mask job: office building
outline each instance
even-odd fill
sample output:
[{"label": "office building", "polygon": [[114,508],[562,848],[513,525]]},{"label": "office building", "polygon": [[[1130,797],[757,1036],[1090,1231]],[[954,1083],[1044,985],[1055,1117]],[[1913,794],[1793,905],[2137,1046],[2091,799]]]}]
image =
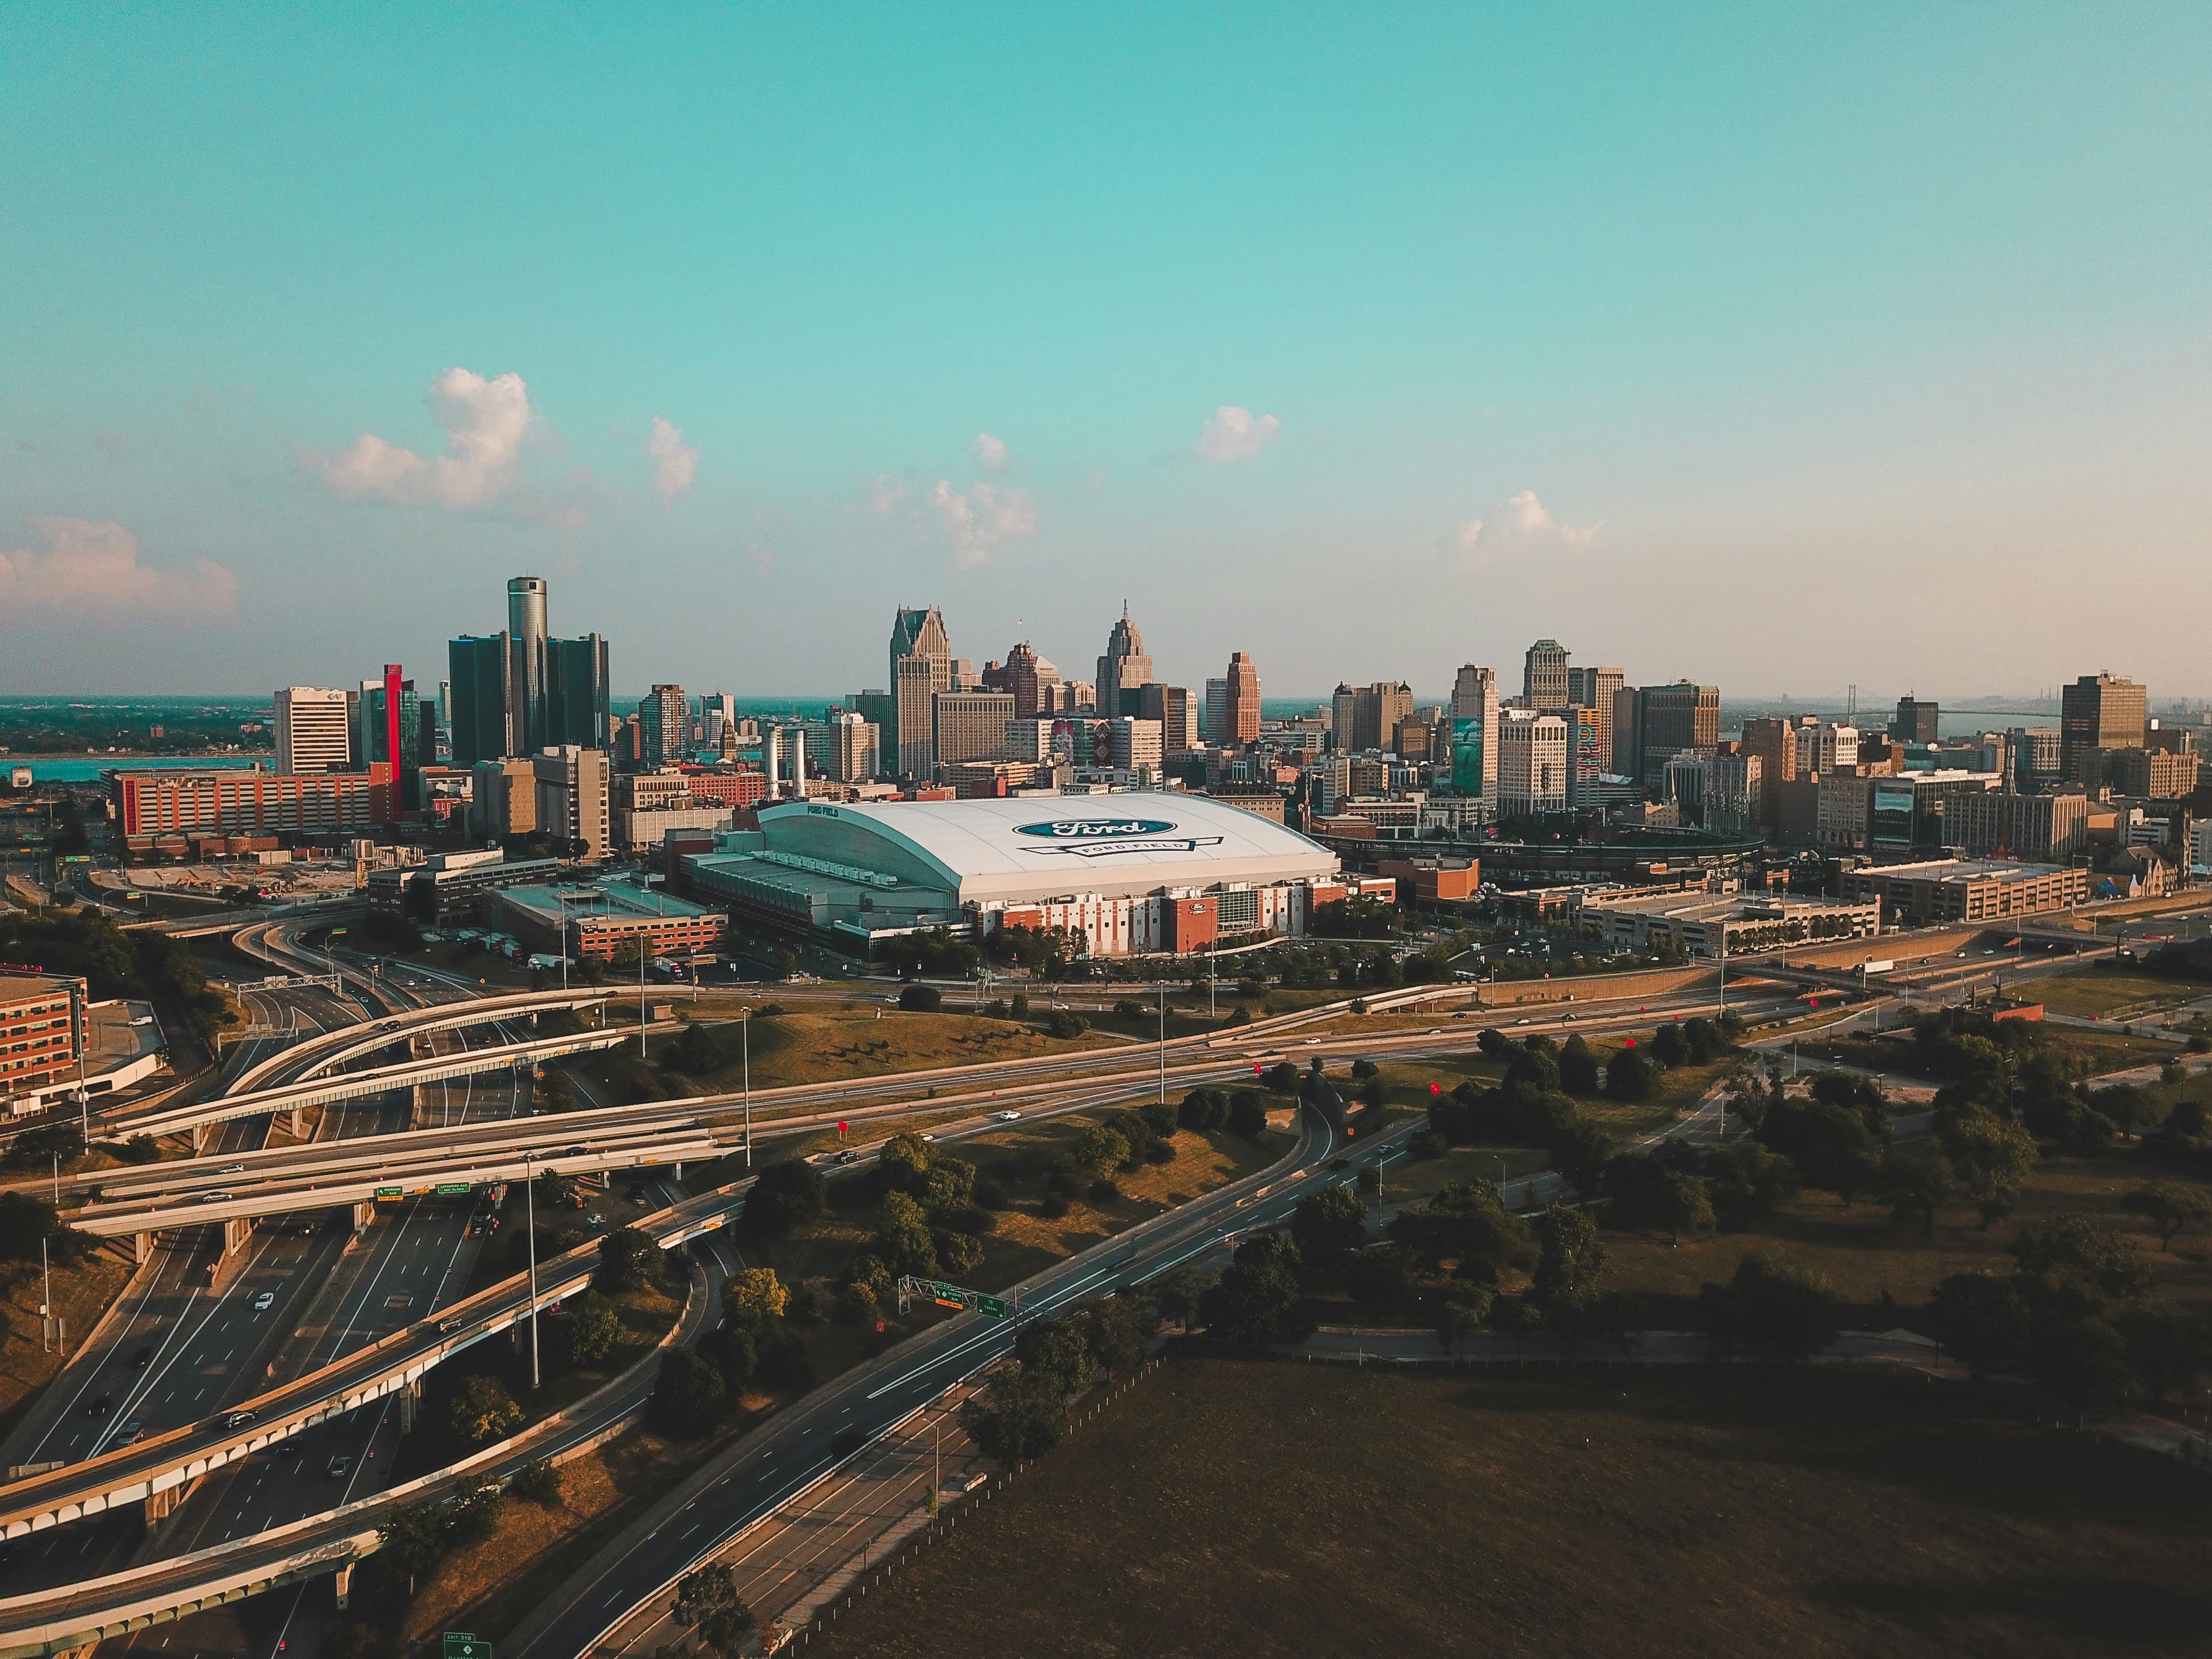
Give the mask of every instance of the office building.
[{"label": "office building", "polygon": [[509,643],[507,702],[512,721],[511,738],[523,751],[534,751],[544,745],[546,735],[545,659],[548,634],[548,585],[542,577],[521,576],[510,579],[507,584],[507,636]]},{"label": "office building", "polygon": [[1164,738],[1159,721],[1126,716],[1101,723],[1110,733],[1110,760],[1112,769],[1127,775],[1146,771],[1157,775],[1164,762]]},{"label": "office building", "polygon": [[447,927],[466,921],[476,913],[481,896],[499,887],[556,879],[561,863],[554,859],[508,860],[499,848],[430,854],[421,865],[377,870],[368,876],[365,891],[370,908],[394,914],[408,913],[411,898],[414,915],[428,919],[432,925]]},{"label": "office building", "polygon": [[858,783],[873,778],[880,769],[880,729],[857,712],[837,715],[833,721],[830,776],[839,782]]},{"label": "office building", "polygon": [[1496,800],[1498,775],[1498,732],[1501,702],[1494,669],[1468,664],[1456,671],[1452,696],[1446,714],[1452,732],[1449,756],[1452,792],[1465,799]]},{"label": "office building", "polygon": [[1670,945],[1689,957],[1711,959],[1722,955],[1736,956],[1807,942],[1874,936],[1880,932],[1881,903],[1870,898],[1841,902],[1785,895],[1711,895],[1701,891],[1659,893],[1634,890],[1601,890],[1576,894],[1571,913],[1578,927],[1595,930],[1613,949],[1644,952]]},{"label": "office building", "polygon": [[1899,700],[1887,734],[1895,741],[1906,744],[1933,744],[1938,741],[1940,733],[1939,705],[1933,701],[1921,701],[1909,696]]},{"label": "office building", "polygon": [[2168,800],[2187,795],[2196,789],[2199,773],[2199,757],[2196,753],[2141,747],[2096,751],[2101,771],[2101,783],[2120,796]]},{"label": "office building", "polygon": [[1781,786],[1796,777],[1799,770],[1798,738],[1801,728],[1787,719],[1758,718],[1745,721],[1741,740],[1744,751],[1759,758],[1761,783],[1758,811],[1759,822],[1771,830],[1778,823]]},{"label": "office building", "polygon": [[1613,701],[1626,684],[1624,670],[1615,667],[1569,667],[1569,706],[1593,709],[1597,716],[1601,772],[1613,770]]},{"label": "office building", "polygon": [[997,758],[1004,745],[1007,722],[1015,718],[1017,698],[1012,692],[978,690],[941,691],[933,697],[931,737],[933,769],[960,763]]},{"label": "office building", "polygon": [[953,663],[948,635],[939,611],[933,607],[896,611],[890,646],[890,721],[883,739],[886,764],[905,776],[928,779],[934,770],[933,697],[953,689]]},{"label": "office building", "polygon": [[1131,622],[1125,602],[1124,614],[1110,631],[1106,653],[1097,659],[1097,678],[1095,693],[1097,709],[1102,717],[1142,716],[1139,690],[1153,680],[1152,659],[1146,653],[1141,636]]},{"label": "office building", "polygon": [[684,757],[688,749],[689,710],[687,700],[680,684],[656,684],[638,706],[641,761],[646,769],[653,770],[675,764]]},{"label": "office building", "polygon": [[2062,909],[2087,901],[2091,882],[2086,868],[1947,859],[1899,865],[1866,866],[1842,873],[1842,896],[1846,902],[1874,898],[1901,920],[1915,924],[1996,920]]},{"label": "office building", "polygon": [[1517,709],[1506,711],[1499,726],[1498,809],[1502,816],[1513,817],[1564,811],[1568,805],[1570,770],[1570,738],[1568,725],[1560,714]]},{"label": "office building", "polygon": [[1718,688],[1697,684],[1686,680],[1668,684],[1638,688],[1636,693],[1634,780],[1650,789],[1662,782],[1665,763],[1680,752],[1711,750],[1718,744]]},{"label": "office building", "polygon": [[576,856],[588,862],[606,857],[611,839],[610,766],[607,754],[574,744],[543,750],[531,758],[536,788],[536,832],[549,837],[566,840],[576,848]]},{"label": "office building", "polygon": [[435,708],[421,703],[414,681],[404,678],[401,665],[386,664],[381,681],[362,681],[353,702],[356,724],[354,740],[356,765],[387,765],[393,769],[395,821],[399,811],[419,811],[422,807],[420,769],[436,762]]},{"label": "office building", "polygon": [[1340,684],[1332,696],[1331,724],[1334,747],[1341,751],[1358,753],[1379,750],[1385,745],[1401,721],[1413,716],[1413,701],[1409,686],[1381,681],[1360,689]]},{"label": "office building", "polygon": [[1014,696],[1018,718],[1029,719],[1056,711],[1063,684],[1062,676],[1055,665],[1037,655],[1027,641],[1017,643],[1009,652],[1004,665],[988,665],[981,677],[981,690],[1008,691]]},{"label": "office building", "polygon": [[1426,763],[1431,760],[1437,727],[1433,721],[1414,715],[1401,720],[1390,737],[1389,747],[1401,759],[1414,764]]},{"label": "office building", "polygon": [[1139,694],[1139,717],[1161,724],[1164,750],[1170,754],[1187,752],[1200,746],[1198,705],[1187,689],[1155,681],[1144,685]]},{"label": "office building", "polygon": [[1795,775],[1801,778],[1813,774],[1821,775],[1856,768],[1859,761],[1860,731],[1853,726],[1834,723],[1810,716],[1800,718],[1795,728]]},{"label": "office building", "polygon": [[292,775],[346,770],[352,763],[353,735],[349,717],[349,698],[343,690],[294,686],[279,689],[275,696],[275,733],[276,771]]},{"label": "office building", "polygon": [[11,1103],[56,1079],[71,1076],[76,1070],[80,1043],[79,1006],[85,994],[85,981],[73,977],[23,974],[12,971],[0,974],[0,1094]]},{"label": "office building", "polygon": [[1524,657],[1523,702],[1527,708],[1544,712],[1557,711],[1571,705],[1569,653],[1553,639],[1540,639],[1528,648]]},{"label": "office building", "polygon": [[1216,742],[1222,747],[1242,748],[1258,739],[1261,721],[1261,688],[1255,664],[1249,653],[1233,652],[1225,678],[1222,722]]},{"label": "office building", "polygon": [[509,638],[505,633],[487,636],[460,636],[449,641],[449,665],[452,702],[451,740],[454,764],[467,767],[519,753],[521,745],[509,720],[507,696],[511,652]]},{"label": "office building", "polygon": [[2144,746],[2148,725],[2146,687],[2130,680],[2101,672],[2094,676],[2084,676],[2062,689],[2061,770],[2064,781],[2088,785],[2092,780],[2091,751],[2100,749],[2127,749]]},{"label": "office building", "polygon": [[2006,732],[2010,787],[2024,794],[2061,781],[2064,775],[2062,727],[2057,726],[2014,726]]},{"label": "office building", "polygon": [[544,659],[546,703],[544,720],[545,741],[540,747],[572,745],[604,750],[611,745],[611,710],[607,641],[597,632],[573,639],[553,638],[546,641]]},{"label": "office building", "polygon": [[1953,843],[1957,838],[1949,832],[1947,813],[1949,803],[1959,795],[1982,793],[1995,790],[2002,781],[1998,774],[1946,770],[1879,775],[1873,779],[1869,806],[1869,844],[1875,852],[1893,854],[1937,849]]},{"label": "office building", "polygon": [[1567,728],[1569,751],[1568,798],[1570,805],[1580,806],[1595,802],[1598,783],[1606,770],[1607,761],[1599,711],[1590,706],[1571,706],[1559,712]]},{"label": "office building", "polygon": [[2064,862],[2087,852],[2088,846],[2088,801],[2082,793],[2027,793],[1991,791],[1954,794],[1944,803],[1944,840],[1974,857],[2000,856],[2039,862]]},{"label": "office building", "polygon": [[471,768],[471,833],[482,839],[498,839],[531,835],[537,827],[536,772],[531,760],[520,757],[478,760]]},{"label": "office building", "polygon": [[1625,686],[1614,694],[1613,703],[1613,738],[1610,770],[1614,775],[1630,779],[1640,784],[1639,764],[1641,690]]},{"label": "office building", "polygon": [[608,963],[618,957],[670,957],[688,962],[719,952],[727,943],[728,924],[723,914],[639,883],[642,878],[502,888],[486,896],[481,908],[487,923],[510,933],[532,951]]},{"label": "office building", "polygon": [[1206,679],[1200,716],[1200,740],[1210,748],[1225,747],[1223,734],[1227,719],[1228,682],[1226,678],[1217,678]]}]

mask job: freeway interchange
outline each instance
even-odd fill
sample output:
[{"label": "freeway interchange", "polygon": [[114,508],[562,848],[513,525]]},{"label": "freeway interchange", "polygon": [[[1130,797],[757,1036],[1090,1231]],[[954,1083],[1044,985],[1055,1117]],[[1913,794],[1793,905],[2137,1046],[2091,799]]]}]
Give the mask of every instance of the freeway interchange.
[{"label": "freeway interchange", "polygon": [[[177,1240],[143,1267],[110,1318],[9,1437],[7,1462],[27,1472],[0,1490],[1,1659],[106,1639],[345,1566],[374,1549],[382,1484],[422,1374],[582,1287],[596,1260],[589,1247],[541,1265],[536,1303],[519,1275],[464,1296],[475,1253],[465,1206],[443,1202],[436,1188],[514,1180],[531,1172],[633,1169],[660,1177],[678,1164],[749,1150],[738,1097],[726,1095],[533,1117],[524,1079],[542,1054],[515,1025],[544,1008],[588,1009],[603,994],[481,1000],[343,968],[337,988],[253,987],[258,1023],[313,1030],[292,1048],[244,1054],[227,1094],[184,1108],[175,1129],[211,1139],[198,1157],[76,1178],[64,1197],[73,1224],[97,1235]],[[883,1127],[926,1117],[941,1139],[989,1132],[999,1112],[1070,1112],[1242,1079],[1282,1057],[1419,1059],[1466,1053],[1492,1018],[1520,1035],[1618,1032],[1712,1008],[1712,991],[1698,986],[1668,994],[1497,1014],[1437,1009],[1425,1029],[1360,1033],[1329,1029],[1342,1004],[1169,1042],[753,1092],[750,1140],[806,1136],[841,1121]],[[574,1597],[546,1606],[522,1644],[532,1654],[569,1654],[706,1547],[775,1502],[857,1432],[871,1436],[1005,1351],[1014,1325],[961,1317],[935,1326],[774,1419],[661,1523],[611,1542]],[[1215,1250],[1234,1232],[1275,1223],[1328,1176],[1329,1127],[1308,1115],[1297,1150],[1273,1171],[1206,1195],[1047,1270],[1020,1289],[1025,1318]],[[668,1245],[711,1237],[743,1212],[744,1181],[689,1198],[660,1182],[666,1206],[638,1224]],[[511,1464],[622,1420],[643,1398],[634,1379],[574,1418],[532,1430]],[[274,1146],[289,1091],[327,1087],[313,1136]],[[1753,1018],[1791,1012],[1803,992],[1772,983],[1731,989],[1729,1001]],[[1467,1000],[1473,986],[1372,994],[1374,1013]],[[276,925],[248,942],[272,966],[320,969]],[[210,1234],[244,1260],[214,1283],[201,1267]],[[347,1072],[404,1042],[406,1060]],[[1915,989],[1941,998],[1948,966]]]}]

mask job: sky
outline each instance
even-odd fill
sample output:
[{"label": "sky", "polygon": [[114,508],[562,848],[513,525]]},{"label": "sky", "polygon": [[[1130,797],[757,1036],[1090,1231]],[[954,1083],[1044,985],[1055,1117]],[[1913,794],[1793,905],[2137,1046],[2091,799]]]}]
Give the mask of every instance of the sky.
[{"label": "sky", "polygon": [[545,575],[556,633],[608,635],[617,687],[825,696],[884,684],[892,609],[934,603],[978,666],[1019,639],[1085,678],[1126,600],[1164,678],[1196,686],[1247,649],[1271,698],[1389,677],[1440,694],[1460,662],[1494,663],[1510,686],[1538,635],[1646,683],[1692,677],[1732,696],[2027,694],[2099,668],[2136,676],[2158,696],[2212,694],[2203,623],[2212,613],[2211,10],[2201,6],[105,6],[0,7],[0,693],[226,692],[360,680],[391,660],[434,681],[451,635],[497,629],[508,575]]}]

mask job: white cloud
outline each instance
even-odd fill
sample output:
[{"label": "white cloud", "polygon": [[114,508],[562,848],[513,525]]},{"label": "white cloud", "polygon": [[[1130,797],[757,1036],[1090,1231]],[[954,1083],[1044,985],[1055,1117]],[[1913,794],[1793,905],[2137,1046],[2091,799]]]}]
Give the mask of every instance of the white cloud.
[{"label": "white cloud", "polygon": [[1030,491],[1016,489],[1000,489],[987,483],[977,482],[966,491],[956,491],[947,480],[940,480],[931,489],[925,503],[950,538],[957,567],[969,568],[984,563],[1002,541],[1034,533],[1038,521],[1036,498]]},{"label": "white cloud", "polygon": [[1468,519],[1442,538],[1439,545],[1447,560],[1458,569],[1471,570],[1487,567],[1504,554],[1575,550],[1586,546],[1596,537],[1598,526],[1569,526],[1556,520],[1532,489],[1522,489],[1486,519]]},{"label": "white cloud", "polygon": [[1007,445],[1001,440],[986,432],[978,434],[974,441],[974,451],[979,465],[986,470],[994,470],[1004,465],[1008,454]]},{"label": "white cloud", "polygon": [[1206,419],[1194,448],[1201,459],[1212,465],[1253,457],[1280,434],[1280,422],[1272,414],[1255,417],[1248,407],[1223,405]]},{"label": "white cloud", "polygon": [[686,491],[693,482],[700,452],[698,447],[684,445],[683,430],[657,414],[653,420],[647,447],[655,463],[655,487],[664,501],[672,501]]},{"label": "white cloud", "polygon": [[46,545],[44,553],[24,549],[0,551],[0,612],[26,617],[42,614],[99,619],[156,617],[164,621],[235,619],[239,584],[233,572],[207,558],[198,559],[189,574],[161,570],[139,563],[137,539],[116,522],[48,517],[33,521]]},{"label": "white cloud", "polygon": [[907,487],[904,482],[888,475],[878,475],[870,484],[867,493],[868,504],[871,511],[878,517],[889,517],[896,511],[907,495]]},{"label": "white cloud", "polygon": [[309,452],[302,459],[343,500],[371,498],[410,505],[431,505],[458,513],[484,506],[503,495],[515,480],[522,448],[533,419],[526,384],[519,374],[509,373],[489,380],[457,366],[443,372],[433,382],[425,397],[436,421],[448,434],[448,452],[428,459],[366,432],[342,452]]}]

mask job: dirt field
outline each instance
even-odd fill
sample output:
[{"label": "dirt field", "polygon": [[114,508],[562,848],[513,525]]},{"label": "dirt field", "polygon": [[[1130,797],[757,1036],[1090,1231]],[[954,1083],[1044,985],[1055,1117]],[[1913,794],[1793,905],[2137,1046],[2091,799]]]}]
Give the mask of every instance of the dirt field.
[{"label": "dirt field", "polygon": [[1716,1655],[2133,1655],[2197,1650],[2212,1607],[2202,1571],[2211,1522],[2198,1476],[2160,1460],[1978,1414],[1967,1389],[1879,1376],[1754,1369],[1662,1376],[1547,1373],[1529,1378],[1376,1373],[1275,1363],[1174,1360],[812,1641],[814,1650],[880,1659],[964,1659],[972,1655],[1103,1656]]}]

